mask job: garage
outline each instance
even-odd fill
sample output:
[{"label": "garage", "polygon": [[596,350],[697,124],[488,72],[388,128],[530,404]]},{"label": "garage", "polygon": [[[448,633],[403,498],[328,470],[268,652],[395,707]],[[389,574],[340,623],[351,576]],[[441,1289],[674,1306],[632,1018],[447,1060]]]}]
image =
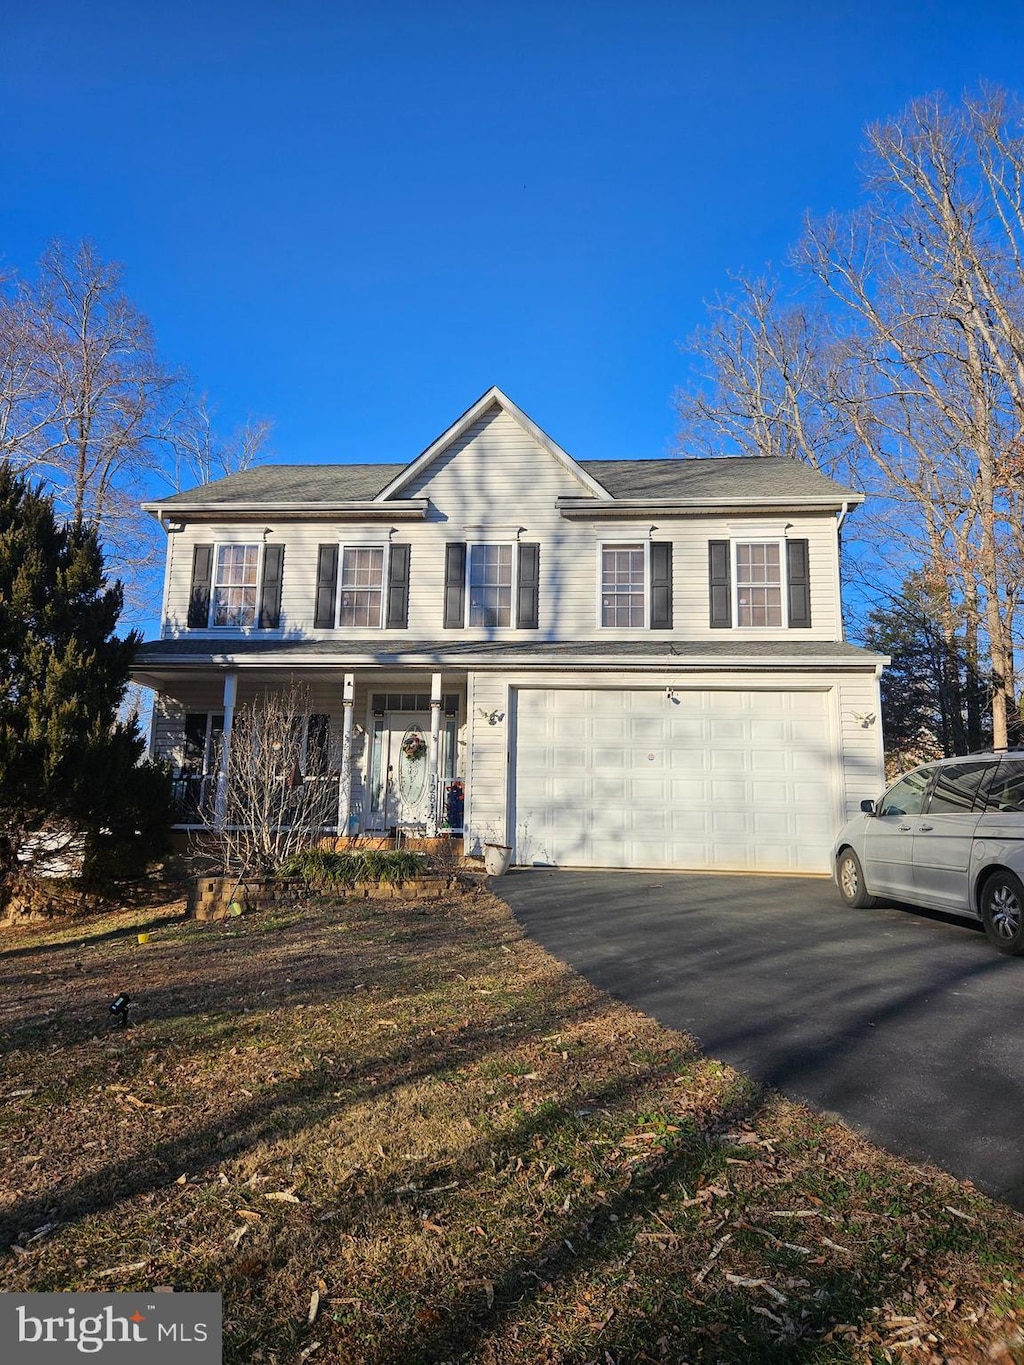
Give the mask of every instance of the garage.
[{"label": "garage", "polygon": [[835,778],[837,766],[829,690],[788,690],[652,688],[630,690],[523,687],[515,690],[514,799],[517,862],[568,866],[826,872],[840,810]]}]

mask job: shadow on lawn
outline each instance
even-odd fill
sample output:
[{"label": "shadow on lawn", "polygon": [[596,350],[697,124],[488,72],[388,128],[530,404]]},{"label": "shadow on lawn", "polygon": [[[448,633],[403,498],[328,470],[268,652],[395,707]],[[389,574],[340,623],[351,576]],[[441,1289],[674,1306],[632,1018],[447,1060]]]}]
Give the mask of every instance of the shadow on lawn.
[{"label": "shadow on lawn", "polygon": [[[780,1245],[771,1251],[772,1281],[810,1279],[819,1294],[807,1315],[787,1330],[783,1305],[726,1288],[718,1271],[694,1278],[723,1235],[760,1244],[726,1217],[675,1215],[675,1245],[636,1241],[638,1216],[648,1231],[659,1227],[664,1193],[693,1192],[726,1170],[722,1130],[753,1118],[762,1100],[743,1086],[701,1122],[684,1120],[659,1157],[638,1166],[626,1185],[604,1195],[574,1180],[567,1201],[542,1208],[537,1245],[492,1251],[486,1240],[453,1250],[448,1283],[429,1288],[429,1313],[419,1313],[414,1281],[359,1282],[357,1269],[343,1291],[379,1301],[384,1327],[372,1343],[343,1324],[308,1327],[296,1301],[295,1236],[312,1245],[328,1279],[350,1235],[408,1212],[438,1219],[454,1242],[498,1201],[489,1156],[498,1148],[505,1167],[580,1148],[588,1120],[580,1111],[637,1107],[646,1089],[664,1080],[667,1062],[662,1058],[571,1085],[565,1105],[543,1105],[445,1154],[457,1191],[401,1198],[371,1175],[363,1192],[338,1184],[332,1198],[343,1205],[330,1222],[297,1224],[290,1241],[288,1214],[262,1224],[267,1276],[254,1294],[257,1271],[237,1252],[179,1262],[171,1273],[178,1288],[221,1288],[236,1330],[225,1337],[225,1360],[247,1365],[257,1349],[295,1352],[326,1331],[323,1365],[359,1360],[385,1365],[488,1359],[489,1343],[552,1305],[571,1308],[581,1286],[619,1295],[615,1315],[600,1327],[570,1317],[558,1326],[565,1339],[561,1360],[659,1361],[665,1359],[836,1362],[856,1358],[839,1343],[822,1346],[821,1335],[838,1322],[861,1324],[887,1296],[905,1287],[900,1272],[901,1245],[895,1234],[889,1263],[849,1257],[840,1272],[831,1263],[812,1269],[805,1257]],[[170,1186],[183,1171],[200,1177],[265,1145],[277,1145],[334,1121],[351,1108],[537,1040],[538,1036],[579,1027],[607,1010],[602,998],[580,1008],[552,995],[523,993],[503,1008],[491,1003],[485,1024],[463,1024],[452,1016],[416,1038],[398,1036],[352,1064],[325,1059],[305,1072],[155,1140],[143,1117],[129,1131],[132,1150],[67,1184],[18,1201],[4,1216],[1,1243],[48,1221],[56,1203],[62,1227],[91,1214],[101,1214]],[[324,921],[319,951],[302,954],[302,924],[265,939],[216,930],[195,943],[182,943],[174,972],[148,1007],[146,1027],[128,1031],[133,1045],[119,1056],[119,1080],[143,1075],[153,1049],[176,1049],[182,1059],[242,1038],[253,1044],[254,1011],[283,1014],[302,1004],[303,1029],[368,978],[366,967],[356,971],[347,938]],[[498,945],[468,937],[440,915],[388,935],[386,921],[356,925],[354,935],[377,934],[377,946],[387,950],[386,991],[414,999],[423,986],[485,973]],[[96,1031],[81,1007],[46,1030],[70,1055]],[[973,1247],[971,1228],[955,1227],[947,1247]],[[197,1005],[219,1021],[188,1032]],[[125,1260],[139,1252],[159,1262],[150,1245],[125,1241]],[[239,1061],[239,1082],[259,1085]],[[640,1289],[627,1284],[635,1267],[642,1268]],[[346,1336],[342,1354],[333,1354],[335,1333]],[[160,1211],[170,1221],[173,1195]],[[480,1284],[492,1285],[489,1307]]]},{"label": "shadow on lawn", "polygon": [[[798,1309],[724,1282],[714,1251],[722,1234],[762,1251],[765,1243],[745,1230],[741,1209],[731,1222],[729,1207],[690,1224],[667,1207],[662,1195],[690,1193],[727,1171],[722,1132],[739,1123],[756,1122],[763,1097],[747,1089],[689,1128],[659,1157],[608,1198],[573,1182],[571,1207],[545,1209],[539,1246],[511,1254],[461,1251],[458,1232],[500,1216],[487,1210],[495,1179],[478,1153],[454,1153],[443,1174],[461,1187],[409,1210],[414,1217],[434,1220],[453,1237],[450,1283],[417,1285],[417,1269],[391,1266],[385,1290],[367,1273],[331,1274],[345,1244],[375,1231],[384,1239],[401,1200],[382,1189],[346,1200],[342,1215],[318,1240],[317,1261],[345,1304],[358,1295],[363,1316],[359,1325],[305,1324],[287,1274],[288,1242],[276,1236],[241,1258],[212,1261],[193,1269],[191,1288],[219,1286],[233,1330],[225,1338],[226,1365],[247,1365],[257,1348],[288,1361],[319,1340],[329,1365],[358,1360],[363,1365],[421,1365],[506,1359],[567,1362],[701,1360],[757,1362],[837,1362],[863,1359],[863,1353],[821,1340],[838,1323],[858,1327],[873,1319],[885,1299],[905,1288],[898,1257],[886,1262],[852,1254],[820,1268],[782,1240],[794,1232],[782,1227],[765,1273],[774,1284],[813,1282],[814,1298],[798,1295]],[[519,1159],[543,1163],[580,1139],[581,1123],[575,1108],[541,1108],[494,1138],[507,1170]],[[663,1067],[651,1066],[577,1093],[573,1101],[596,1109],[635,1106],[648,1085],[663,1076]],[[956,1225],[944,1249],[972,1248],[972,1232]],[[659,1238],[669,1228],[671,1247],[636,1239],[638,1219]],[[254,1273],[269,1288],[269,1296],[255,1305],[250,1291]],[[582,1321],[578,1309],[590,1289],[590,1321]],[[547,1334],[534,1317],[559,1319]],[[273,1296],[279,1271],[289,1292]]]},{"label": "shadow on lawn", "polygon": [[[418,1044],[397,1039],[394,1046],[352,1066],[333,1061],[314,1067],[297,1078],[286,1078],[242,1105],[219,1110],[208,1125],[190,1128],[158,1141],[140,1127],[139,1149],[79,1180],[12,1205],[0,1222],[0,1244],[10,1243],[21,1232],[46,1222],[53,1204],[59,1204],[62,1226],[170,1184],[183,1172],[198,1176],[267,1143],[280,1141],[335,1118],[351,1106],[379,1099],[398,1089],[486,1058],[496,1047],[505,1050],[532,1039],[552,1023],[549,1007],[521,1005],[491,1016],[485,1026],[463,1028],[456,1025]],[[220,1048],[242,1037],[251,1042],[251,1016],[242,1016],[237,1023],[195,1039],[197,1051],[212,1041]],[[149,1054],[165,1041],[150,1033],[134,1056],[120,1058],[130,1064],[117,1072],[120,1081],[145,1074]],[[307,1003],[314,984],[306,981],[299,992],[263,1000],[260,1009],[295,1007],[297,994]],[[583,1010],[558,1015],[562,1027],[583,1022],[603,1009],[599,1001]],[[216,1012],[216,1001],[208,996],[204,1008]],[[267,995],[271,995],[273,978],[264,977]],[[230,979],[223,986],[237,989],[237,980]],[[280,970],[294,970],[294,963],[287,963]]]}]

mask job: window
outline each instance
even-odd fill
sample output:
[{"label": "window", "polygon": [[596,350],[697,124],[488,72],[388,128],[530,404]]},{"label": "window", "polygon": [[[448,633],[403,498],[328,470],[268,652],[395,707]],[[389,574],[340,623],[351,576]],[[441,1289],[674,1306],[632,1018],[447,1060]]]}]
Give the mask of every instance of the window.
[{"label": "window", "polygon": [[974,809],[975,801],[985,775],[995,767],[994,763],[989,760],[956,764],[940,767],[928,807],[928,814],[959,814],[970,813]]},{"label": "window", "polygon": [[784,625],[783,610],[781,548],[778,542],[752,542],[735,544],[736,621],[738,626],[780,626]]},{"label": "window", "polygon": [[340,589],[339,626],[380,627],[384,581],[384,549],[379,547],[345,547],[343,551]]},{"label": "window", "polygon": [[212,626],[252,627],[255,623],[258,593],[260,546],[255,545],[220,545],[217,550],[213,591]]},{"label": "window", "polygon": [[[808,539],[785,536],[786,527],[752,526],[738,529],[745,538],[708,540],[709,625],[713,629],[760,629],[765,628],[808,629],[812,626],[810,558]],[[759,539],[752,538],[755,531],[760,533]]]},{"label": "window", "polygon": [[513,592],[513,546],[509,544],[470,545],[468,578],[469,592],[469,613],[468,622],[469,626],[506,627],[511,625]]},{"label": "window", "polygon": [[984,810],[988,812],[1024,812],[1024,761],[1017,759],[1005,759],[1000,762],[986,795]]},{"label": "window", "polygon": [[218,771],[225,718],[222,714],[190,713],[185,716],[184,740],[180,773],[184,775],[200,776]]},{"label": "window", "polygon": [[644,627],[646,622],[645,583],[646,579],[645,550],[643,544],[602,546],[601,555],[601,625],[608,627]]},{"label": "window", "polygon": [[897,816],[916,815],[921,813],[933,769],[925,769],[912,773],[894,785],[884,797],[879,810],[879,816]]}]

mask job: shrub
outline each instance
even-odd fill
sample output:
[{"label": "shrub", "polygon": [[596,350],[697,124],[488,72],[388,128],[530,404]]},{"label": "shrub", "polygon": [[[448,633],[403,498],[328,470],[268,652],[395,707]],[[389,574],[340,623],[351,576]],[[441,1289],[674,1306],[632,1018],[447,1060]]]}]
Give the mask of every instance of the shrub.
[{"label": "shrub", "polygon": [[292,855],[279,867],[278,876],[299,878],[311,889],[323,892],[335,892],[349,889],[357,883],[367,882],[400,887],[406,881],[422,875],[427,869],[427,860],[424,855],[403,850],[361,850],[334,852],[322,849],[308,849]]}]

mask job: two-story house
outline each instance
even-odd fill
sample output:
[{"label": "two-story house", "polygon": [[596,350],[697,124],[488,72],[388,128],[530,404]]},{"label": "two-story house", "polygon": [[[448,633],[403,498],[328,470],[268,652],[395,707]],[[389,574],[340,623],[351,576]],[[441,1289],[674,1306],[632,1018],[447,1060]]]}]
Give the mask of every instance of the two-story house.
[{"label": "two-story house", "polygon": [[799,462],[774,458],[576,461],[495,387],[408,465],[263,466],[148,505],[168,534],[162,637],[139,648],[135,676],[156,691],[152,747],[192,781],[225,779],[233,714],[256,694],[301,679],[314,699],[307,737],[308,754],[333,753],[340,832],[464,826],[467,852],[489,842],[513,844],[516,862],[609,867],[826,871],[833,833],[884,782],[878,678],[885,659],[843,641],[839,559],[841,522],[863,498]]}]

